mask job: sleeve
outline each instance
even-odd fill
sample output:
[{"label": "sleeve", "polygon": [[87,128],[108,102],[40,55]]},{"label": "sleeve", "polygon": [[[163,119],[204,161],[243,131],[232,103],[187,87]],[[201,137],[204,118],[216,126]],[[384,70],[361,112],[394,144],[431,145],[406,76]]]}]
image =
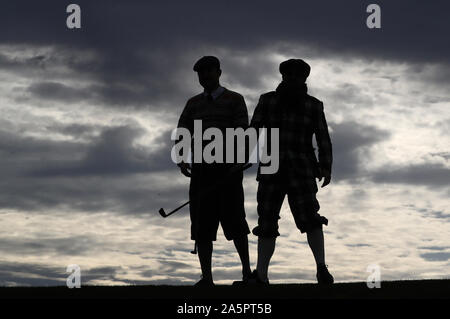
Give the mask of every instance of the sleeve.
[{"label": "sleeve", "polygon": [[318,110],[318,115],[316,120],[315,131],[315,137],[317,142],[318,150],[319,164],[321,169],[326,171],[331,174],[333,157],[332,156],[332,145],[328,130],[328,126],[325,117],[323,104],[321,101]]},{"label": "sleeve", "polygon": [[[245,130],[249,127],[249,121],[247,107],[243,96],[239,95],[236,100],[236,102],[233,117],[233,124],[234,128],[241,128]],[[239,144],[235,145],[236,160],[244,156],[245,161],[247,164],[249,157],[248,148],[249,146],[248,139],[246,139],[244,145]]]},{"label": "sleeve", "polygon": [[241,95],[237,100],[236,106],[236,110],[234,114],[234,128],[241,127],[245,130],[248,126],[248,113],[246,104],[244,99]]},{"label": "sleeve", "polygon": [[250,126],[254,128],[258,131],[258,129],[264,127],[264,110],[263,112],[264,106],[264,101],[263,96],[260,96],[258,103],[254,111],[250,125]]},{"label": "sleeve", "polygon": [[193,132],[194,124],[193,120],[192,111],[192,107],[190,101],[188,101],[185,106],[180,116],[178,123],[177,128],[185,128],[189,130],[192,136]]},{"label": "sleeve", "polygon": [[[184,128],[190,131],[190,136],[193,136],[194,124],[192,110],[192,104],[188,101],[185,106],[182,112],[178,121],[177,128]],[[174,141],[174,145],[178,144],[181,140],[181,135],[179,138]],[[180,163],[176,165],[180,166],[182,164]]]},{"label": "sleeve", "polygon": [[265,100],[263,96],[264,95],[261,95],[258,102],[257,106],[256,106],[250,123],[250,127],[256,131],[256,140],[252,144],[249,140],[249,143],[247,147],[248,151],[247,155],[250,157],[250,155],[256,150],[254,149],[258,147],[259,133],[260,135],[260,129],[266,126],[265,121]]}]

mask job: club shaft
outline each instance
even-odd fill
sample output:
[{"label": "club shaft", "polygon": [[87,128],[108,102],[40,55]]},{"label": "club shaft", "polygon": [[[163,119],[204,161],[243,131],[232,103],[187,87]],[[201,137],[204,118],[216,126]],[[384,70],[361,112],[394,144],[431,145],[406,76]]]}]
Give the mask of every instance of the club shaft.
[{"label": "club shaft", "polygon": [[[203,196],[219,186],[219,185],[223,184],[226,179],[227,179],[233,174],[240,171],[243,171],[252,166],[252,165],[248,163],[244,165],[239,169],[237,170],[231,170],[224,179],[220,180],[211,187],[202,193]],[[173,214],[190,203],[190,201],[187,201],[187,202],[178,207],[169,213],[165,214],[166,215],[162,217],[167,217]]]},{"label": "club shaft", "polygon": [[183,204],[169,213],[168,213],[164,216],[167,217],[173,214],[190,203],[190,201],[187,201],[187,202]]}]

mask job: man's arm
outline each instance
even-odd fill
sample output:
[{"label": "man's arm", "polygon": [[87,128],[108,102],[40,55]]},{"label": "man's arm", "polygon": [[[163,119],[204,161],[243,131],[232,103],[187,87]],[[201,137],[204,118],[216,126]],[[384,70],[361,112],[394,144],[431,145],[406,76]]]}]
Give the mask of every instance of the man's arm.
[{"label": "man's arm", "polygon": [[331,180],[332,160],[333,162],[332,149],[332,145],[328,130],[328,126],[325,117],[323,104],[324,103],[320,102],[315,128],[315,136],[317,143],[318,148],[319,166],[319,180],[325,179],[321,187],[323,187],[329,184]]},{"label": "man's arm", "polygon": [[248,147],[248,152],[249,156],[254,152],[256,147],[258,147],[258,143],[260,131],[260,129],[266,126],[265,121],[265,100],[263,96],[264,95],[261,95],[258,102],[257,106],[256,106],[250,123],[250,127],[256,130],[256,139],[255,144],[249,144]]},{"label": "man's arm", "polygon": [[258,131],[260,127],[261,128],[264,127],[264,111],[263,113],[264,105],[264,101],[263,96],[260,96],[258,103],[254,111],[250,125],[250,126],[254,128]]},{"label": "man's arm", "polygon": [[[234,111],[233,122],[233,129],[240,128],[245,130],[249,127],[249,123],[247,107],[244,99],[241,95],[237,99]],[[235,159],[239,160],[240,158],[245,157],[245,163],[247,163],[249,158],[248,149],[248,145],[247,141],[242,145],[235,145]]]},{"label": "man's arm", "polygon": [[[193,131],[193,119],[191,114],[191,110],[192,108],[190,104],[190,101],[188,101],[185,106],[179,119],[178,123],[177,128],[184,128],[188,129],[192,137]],[[178,165],[183,175],[187,177],[191,177],[191,166],[190,164],[183,161],[176,165]],[[175,145],[176,144],[181,141],[179,139],[175,141]]]},{"label": "man's arm", "polygon": [[248,125],[248,113],[246,104],[244,99],[241,95],[237,100],[235,112],[234,117],[234,127],[236,128],[240,127],[244,129],[244,130],[247,129]]}]

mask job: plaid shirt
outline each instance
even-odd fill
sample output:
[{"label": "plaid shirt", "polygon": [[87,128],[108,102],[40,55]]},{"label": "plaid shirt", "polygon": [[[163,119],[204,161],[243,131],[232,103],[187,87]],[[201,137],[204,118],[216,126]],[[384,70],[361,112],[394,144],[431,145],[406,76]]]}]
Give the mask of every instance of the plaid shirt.
[{"label": "plaid shirt", "polygon": [[[314,97],[307,95],[295,105],[281,105],[279,95],[274,91],[261,95],[250,125],[258,129],[264,127],[268,129],[268,136],[267,140],[270,147],[270,128],[279,128],[279,146],[280,166],[278,172],[283,171],[290,180],[300,177],[319,177],[319,168],[331,174],[332,160],[332,146],[324,113],[323,103]],[[312,137],[314,133],[317,142],[319,162],[317,161],[312,144]],[[265,179],[270,179],[272,175],[268,175],[260,174],[260,168],[258,171],[258,180]]]}]

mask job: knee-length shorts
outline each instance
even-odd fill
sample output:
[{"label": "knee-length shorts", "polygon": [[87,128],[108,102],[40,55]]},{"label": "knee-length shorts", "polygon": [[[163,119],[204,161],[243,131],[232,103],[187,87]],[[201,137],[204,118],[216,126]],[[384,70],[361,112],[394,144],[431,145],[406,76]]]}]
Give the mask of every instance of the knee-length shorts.
[{"label": "knee-length shorts", "polygon": [[287,194],[289,206],[297,227],[302,233],[308,232],[316,228],[322,228],[323,224],[327,225],[329,220],[318,214],[320,206],[316,197],[317,189],[315,178],[311,177],[309,178],[304,178],[291,181],[284,179],[272,181],[263,180],[259,181],[257,193],[258,226],[253,229],[253,234],[260,237],[273,238],[279,236],[278,225],[278,221],[280,218],[280,209]]},{"label": "knee-length shorts", "polygon": [[225,236],[227,240],[232,240],[247,235],[250,231],[246,218],[244,206],[243,176],[242,172],[234,173],[230,178],[222,170],[204,169],[201,173],[191,177],[190,198],[191,240],[214,241],[217,239],[217,233],[220,222]]}]

